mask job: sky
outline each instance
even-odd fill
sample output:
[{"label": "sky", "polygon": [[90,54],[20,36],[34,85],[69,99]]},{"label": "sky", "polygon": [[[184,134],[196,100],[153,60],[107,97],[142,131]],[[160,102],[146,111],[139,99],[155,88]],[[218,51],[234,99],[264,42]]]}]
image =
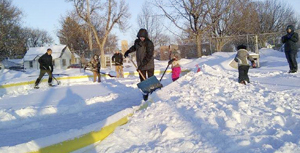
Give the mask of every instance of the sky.
[{"label": "sky", "polygon": [[[13,0],[13,5],[18,7],[23,13],[22,25],[26,27],[37,28],[42,30],[46,30],[51,36],[54,40],[56,44],[59,44],[59,40],[56,34],[58,30],[61,27],[60,22],[62,18],[67,15],[67,13],[73,10],[73,2],[67,2],[64,0]],[[126,0],[129,6],[129,10],[131,17],[129,21],[128,21],[131,26],[127,33],[120,32],[118,29],[113,29],[112,33],[117,34],[119,41],[124,40],[132,41],[134,40],[132,32],[135,31],[131,29],[138,29],[137,24],[137,17],[145,0]]]},{"label": "sky", "polygon": [[[22,23],[25,27],[38,28],[42,30],[46,30],[50,34],[54,40],[56,44],[59,44],[59,41],[56,35],[57,32],[60,27],[60,21],[62,18],[64,16],[73,9],[73,4],[64,0],[13,0],[13,5],[17,6],[23,13]],[[120,48],[120,40],[127,40],[130,45],[134,40],[135,33],[134,33],[136,29],[140,29],[137,26],[137,17],[141,10],[143,3],[147,0],[126,0],[129,6],[129,10],[131,17],[128,22],[131,26],[126,33],[121,32],[117,29],[113,29],[112,33],[116,34],[119,39],[118,43]],[[300,0],[285,0],[285,2],[292,6],[300,16]]]}]

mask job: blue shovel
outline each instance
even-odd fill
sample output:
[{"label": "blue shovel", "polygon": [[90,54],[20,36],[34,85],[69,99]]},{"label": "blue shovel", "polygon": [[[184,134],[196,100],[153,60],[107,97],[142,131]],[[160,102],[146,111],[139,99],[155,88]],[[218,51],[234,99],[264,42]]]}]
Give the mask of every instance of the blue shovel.
[{"label": "blue shovel", "polygon": [[[159,89],[163,87],[163,86],[160,82],[156,77],[157,76],[152,76],[146,79],[144,75],[139,71],[141,70],[137,70],[139,74],[141,75],[144,80],[144,81],[141,82],[137,84],[138,88],[145,94],[151,93],[157,89]],[[135,63],[133,62],[131,58],[130,59],[130,60],[136,68],[137,69],[137,67]]]}]

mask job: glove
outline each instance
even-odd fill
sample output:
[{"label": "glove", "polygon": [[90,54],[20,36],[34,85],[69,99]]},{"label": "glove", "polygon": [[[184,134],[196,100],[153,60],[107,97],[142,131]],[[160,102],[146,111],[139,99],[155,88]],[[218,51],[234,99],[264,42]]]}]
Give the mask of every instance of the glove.
[{"label": "glove", "polygon": [[172,59],[169,61],[168,62],[169,65],[173,63],[172,62],[176,59]]},{"label": "glove", "polygon": [[256,68],[256,64],[253,60],[252,62],[252,67],[255,68]]},{"label": "glove", "polygon": [[139,65],[137,69],[137,71],[141,71],[143,66],[144,65]]},{"label": "glove", "polygon": [[53,71],[53,67],[49,66],[49,69],[52,73]]},{"label": "glove", "polygon": [[124,53],[124,57],[127,58],[129,55],[129,51],[127,51]]}]

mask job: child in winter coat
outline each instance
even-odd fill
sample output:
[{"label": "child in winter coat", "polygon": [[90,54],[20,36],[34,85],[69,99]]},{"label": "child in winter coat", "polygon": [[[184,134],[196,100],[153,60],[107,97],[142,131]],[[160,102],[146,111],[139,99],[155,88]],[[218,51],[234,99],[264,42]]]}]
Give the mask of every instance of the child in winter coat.
[{"label": "child in winter coat", "polygon": [[93,80],[95,83],[98,76],[98,82],[102,82],[101,81],[100,69],[101,65],[99,60],[99,56],[98,55],[94,55],[91,60],[88,64],[87,66],[93,73],[93,79],[95,80]]},{"label": "child in winter coat", "polygon": [[253,67],[255,67],[255,64],[253,58],[250,56],[249,55],[248,51],[246,49],[248,48],[244,45],[240,45],[237,47],[237,51],[238,50],[234,60],[237,62],[238,62],[238,69],[239,75],[238,79],[239,83],[243,84],[250,83],[249,77],[248,76],[248,72],[250,67],[249,63],[249,59],[251,62]]},{"label": "child in winter coat", "polygon": [[180,76],[181,70],[180,64],[179,63],[180,57],[178,53],[174,53],[171,60],[167,63],[170,65],[171,65],[172,71],[172,80],[173,82],[177,80]]}]

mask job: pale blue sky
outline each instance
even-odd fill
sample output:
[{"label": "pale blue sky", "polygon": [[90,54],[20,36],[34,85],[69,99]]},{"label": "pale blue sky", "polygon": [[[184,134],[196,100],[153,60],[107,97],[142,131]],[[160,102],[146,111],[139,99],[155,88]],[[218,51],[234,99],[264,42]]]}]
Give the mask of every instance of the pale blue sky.
[{"label": "pale blue sky", "polygon": [[[73,3],[69,2],[65,2],[65,0],[13,0],[13,5],[17,6],[23,13],[23,17],[22,22],[23,26],[42,29],[48,31],[50,35],[55,39],[55,43],[60,43],[56,35],[57,31],[61,26],[59,22],[62,16],[64,16],[73,9]],[[137,15],[141,12],[141,8],[145,0],[127,0],[129,7],[129,12],[131,13],[131,17],[128,22],[132,27],[126,31],[129,31],[125,33],[119,32],[119,30],[115,29],[113,31],[114,34],[118,35],[119,40],[127,39],[129,41],[133,41],[134,34],[129,33],[135,31],[131,29],[138,29],[137,24]]]},{"label": "pale blue sky", "polygon": [[[22,10],[24,16],[22,20],[22,24],[27,27],[37,28],[48,31],[50,35],[55,39],[55,43],[60,43],[56,35],[57,31],[60,27],[60,22],[61,17],[66,15],[68,11],[72,11],[73,7],[71,2],[65,2],[65,0],[12,0],[14,5],[18,7],[18,8]],[[131,14],[131,19],[128,21],[131,26],[131,28],[127,30],[129,32],[122,33],[115,29],[113,32],[114,34],[118,35],[119,40],[123,40],[125,39],[129,41],[129,45],[133,40],[135,34],[131,34],[137,29],[138,29],[137,24],[137,16],[141,11],[142,6],[145,0],[125,0],[129,5],[129,10]],[[290,4],[300,16],[300,0],[284,0],[283,2]]]}]

